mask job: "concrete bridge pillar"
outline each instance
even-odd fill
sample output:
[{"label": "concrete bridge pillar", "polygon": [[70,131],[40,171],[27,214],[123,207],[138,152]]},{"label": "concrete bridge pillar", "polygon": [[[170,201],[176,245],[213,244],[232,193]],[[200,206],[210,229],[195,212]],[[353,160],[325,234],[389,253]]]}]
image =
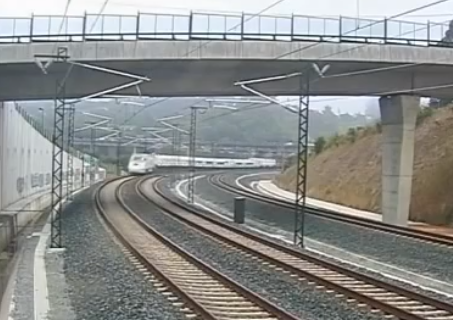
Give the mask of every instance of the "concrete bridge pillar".
[{"label": "concrete bridge pillar", "polygon": [[414,137],[417,115],[419,108],[419,97],[404,95],[398,95],[396,96],[382,97],[379,99],[382,128],[382,213],[384,222],[394,225],[406,226],[408,222],[411,196],[414,154]]}]

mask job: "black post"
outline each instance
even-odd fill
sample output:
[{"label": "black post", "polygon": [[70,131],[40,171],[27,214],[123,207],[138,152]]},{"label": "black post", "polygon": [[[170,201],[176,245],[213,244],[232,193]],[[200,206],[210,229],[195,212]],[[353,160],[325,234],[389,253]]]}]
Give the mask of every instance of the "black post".
[{"label": "black post", "polygon": [[245,198],[243,197],[235,197],[234,200],[234,222],[239,224],[243,224],[245,220]]}]

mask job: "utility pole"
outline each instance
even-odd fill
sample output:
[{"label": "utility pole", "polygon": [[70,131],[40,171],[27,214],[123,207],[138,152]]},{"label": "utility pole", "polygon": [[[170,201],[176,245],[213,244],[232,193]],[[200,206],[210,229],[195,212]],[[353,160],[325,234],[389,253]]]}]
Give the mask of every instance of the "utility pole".
[{"label": "utility pole", "polygon": [[[52,156],[52,174],[51,197],[51,205],[52,209],[51,218],[51,237],[50,243],[51,248],[62,248],[62,225],[61,221],[62,211],[63,183],[63,161],[65,116],[66,96],[66,81],[71,70],[69,69],[63,78],[58,77],[56,85],[56,90],[54,112],[54,120],[52,140],[53,145]],[[139,86],[144,82],[148,82],[152,79],[144,76],[135,75],[106,68],[69,60],[68,47],[56,47],[57,54],[34,54],[35,62],[44,74],[47,75],[49,66],[53,63],[60,63],[67,65],[71,68],[75,66],[88,69],[95,69],[101,72],[122,76],[133,80],[128,83],[90,94],[81,98],[77,99],[75,103],[103,96],[126,88],[135,87],[140,94]]]},{"label": "utility pole", "polygon": [[175,148],[176,162],[177,172],[176,176],[176,180],[180,180],[181,178],[180,158],[181,154],[181,145],[182,133],[178,130],[176,130],[175,135]]},{"label": "utility pole", "polygon": [[91,127],[90,130],[91,135],[90,136],[90,186],[94,183],[95,179],[96,165],[95,154],[96,152],[95,147],[96,131],[95,127]]},{"label": "utility pole", "polygon": [[75,149],[74,148],[74,138],[75,122],[74,124],[75,116],[75,108],[72,103],[67,109],[68,115],[68,133],[67,168],[67,196],[68,200],[72,200],[73,196],[72,194],[74,190],[74,174],[73,161]]},{"label": "utility pole", "polygon": [[171,182],[175,184],[177,179],[176,172],[179,172],[179,168],[177,166],[177,160],[178,156],[176,144],[177,142],[177,135],[178,131],[175,129],[173,129],[172,132],[172,154],[175,158],[175,164],[176,170],[175,174],[171,176]]},{"label": "utility pole", "polygon": [[211,154],[214,159],[216,156],[216,144],[217,143],[213,142],[211,144]]},{"label": "utility pole", "polygon": [[117,156],[116,154],[117,160],[116,166],[117,172],[117,176],[121,176],[121,151],[122,135],[122,131],[120,127],[118,132],[117,149]]},{"label": "utility pole", "polygon": [[82,167],[81,170],[81,186],[82,188],[85,187],[85,153],[82,153],[81,158]]},{"label": "utility pole", "polygon": [[191,106],[190,122],[189,139],[189,168],[188,191],[188,202],[192,204],[194,203],[194,199],[195,187],[194,180],[196,168],[196,164],[195,160],[196,154],[196,135],[197,117],[198,109],[206,111],[208,107],[196,106]]},{"label": "utility pole", "polygon": [[301,75],[299,80],[300,90],[298,113],[298,136],[297,159],[296,193],[294,211],[295,209],[295,220],[294,243],[299,246],[304,247],[305,223],[306,200],[307,194],[307,176],[308,146],[308,129],[309,111],[310,75],[309,70],[307,73]]},{"label": "utility pole", "polygon": [[[309,107],[310,82],[319,78],[323,78],[325,74],[330,67],[327,63],[321,68],[317,63],[313,63],[301,72],[265,78],[241,81],[237,81],[235,85],[240,87],[248,92],[265,99],[272,103],[280,106],[289,111],[298,115],[298,124],[297,128],[298,132],[297,159],[296,194],[294,206],[295,218],[294,241],[295,244],[302,247],[304,246],[304,235],[307,188],[307,162],[309,149],[308,144],[308,129]],[[249,86],[265,82],[278,81],[293,78],[299,79],[299,103],[297,109],[293,106],[283,103],[274,98],[267,95]],[[317,73],[316,77],[312,77],[313,70]]]},{"label": "utility pole", "polygon": [[[56,88],[56,92],[54,108],[54,120],[52,142],[53,142],[52,159],[52,173],[51,196],[51,204],[52,208],[51,219],[51,248],[62,248],[62,218],[63,180],[63,161],[64,139],[65,110],[66,102],[66,89],[65,80],[64,78],[57,81]],[[66,62],[69,57],[68,54],[68,49],[65,47],[58,47],[56,57],[52,57],[58,62]]]}]

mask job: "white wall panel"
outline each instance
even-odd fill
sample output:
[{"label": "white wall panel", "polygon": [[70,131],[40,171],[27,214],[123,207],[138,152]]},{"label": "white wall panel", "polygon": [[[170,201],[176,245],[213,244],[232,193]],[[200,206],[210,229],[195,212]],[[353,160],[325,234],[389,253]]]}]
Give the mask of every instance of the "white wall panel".
[{"label": "white wall panel", "polygon": [[[1,179],[0,188],[0,207],[3,209],[16,202],[37,193],[41,193],[45,191],[50,191],[51,185],[52,155],[52,143],[35,129],[26,119],[26,115],[12,103],[2,103],[0,107],[0,175]],[[75,187],[80,187],[82,162],[79,158],[74,157],[74,173]],[[67,155],[65,151],[63,155],[64,172],[67,172]]]}]

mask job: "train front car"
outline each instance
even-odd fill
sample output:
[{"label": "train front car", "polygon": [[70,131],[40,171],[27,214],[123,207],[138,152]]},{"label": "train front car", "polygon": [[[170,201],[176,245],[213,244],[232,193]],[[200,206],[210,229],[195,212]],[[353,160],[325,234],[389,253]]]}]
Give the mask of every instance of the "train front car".
[{"label": "train front car", "polygon": [[151,172],[153,168],[152,167],[149,162],[149,155],[147,154],[132,154],[128,164],[128,173],[131,174],[145,174]]}]

